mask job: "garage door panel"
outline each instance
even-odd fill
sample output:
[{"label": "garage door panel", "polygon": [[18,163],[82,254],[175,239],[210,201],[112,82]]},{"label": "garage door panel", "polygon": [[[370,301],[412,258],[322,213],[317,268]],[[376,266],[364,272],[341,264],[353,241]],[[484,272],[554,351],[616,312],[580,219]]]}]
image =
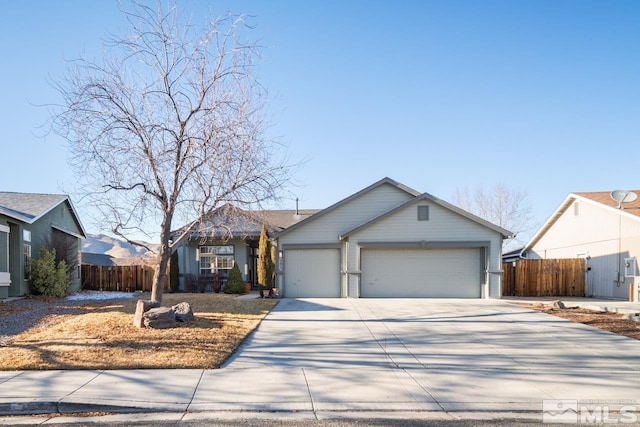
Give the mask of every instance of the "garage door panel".
[{"label": "garage door panel", "polygon": [[480,297],[481,272],[480,267],[480,249],[453,249],[363,249],[361,254],[362,266],[361,297],[423,297],[476,298]]},{"label": "garage door panel", "polygon": [[285,277],[284,296],[290,298],[305,298],[340,297],[340,253],[338,249],[291,249],[285,251]]}]

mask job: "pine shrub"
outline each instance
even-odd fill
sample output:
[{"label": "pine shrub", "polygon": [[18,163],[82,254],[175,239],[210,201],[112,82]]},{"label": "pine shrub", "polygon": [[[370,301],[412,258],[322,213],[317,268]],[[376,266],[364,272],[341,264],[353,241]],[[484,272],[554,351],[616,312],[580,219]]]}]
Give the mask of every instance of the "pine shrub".
[{"label": "pine shrub", "polygon": [[62,260],[56,265],[55,259],[56,255],[55,248],[50,251],[44,247],[40,247],[38,258],[30,260],[29,267],[31,291],[36,294],[48,296],[63,297],[69,285],[69,279],[66,262]]},{"label": "pine shrub", "polygon": [[230,271],[224,290],[225,293],[230,294],[245,294],[245,288],[241,273],[237,263],[234,262],[234,266]]}]

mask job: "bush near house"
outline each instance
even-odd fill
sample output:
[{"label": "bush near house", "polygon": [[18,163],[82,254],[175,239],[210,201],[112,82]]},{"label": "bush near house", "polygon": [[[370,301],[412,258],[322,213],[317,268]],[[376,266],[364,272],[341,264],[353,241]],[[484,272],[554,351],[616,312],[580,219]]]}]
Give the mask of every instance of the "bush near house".
[{"label": "bush near house", "polygon": [[69,284],[69,279],[66,262],[62,259],[56,266],[56,250],[52,248],[51,252],[44,247],[40,247],[38,258],[32,259],[29,263],[29,279],[32,292],[36,294],[59,297],[64,296]]},{"label": "bush near house", "polygon": [[234,265],[229,274],[226,284],[224,288],[224,292],[228,294],[245,294],[245,288],[241,273],[237,263],[234,261]]}]

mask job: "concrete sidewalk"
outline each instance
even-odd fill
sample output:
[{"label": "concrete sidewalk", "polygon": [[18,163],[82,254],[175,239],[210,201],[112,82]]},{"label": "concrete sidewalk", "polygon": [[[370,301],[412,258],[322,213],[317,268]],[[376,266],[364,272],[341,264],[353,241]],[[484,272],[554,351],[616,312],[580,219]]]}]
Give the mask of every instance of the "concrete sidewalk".
[{"label": "concrete sidewalk", "polygon": [[161,412],[181,419],[206,414],[210,418],[225,418],[235,413],[244,418],[262,417],[266,415],[319,419],[366,416],[375,413],[391,417],[409,413],[416,417],[443,419],[497,417],[542,419],[544,402],[556,399],[575,401],[587,408],[606,406],[613,413],[623,407],[633,407],[640,416],[640,342],[523,308],[503,301],[423,300],[360,300],[338,299],[289,300],[284,299],[263,321],[258,329],[225,367],[215,370],[156,370],[0,372],[0,415],[97,411],[126,413]]}]

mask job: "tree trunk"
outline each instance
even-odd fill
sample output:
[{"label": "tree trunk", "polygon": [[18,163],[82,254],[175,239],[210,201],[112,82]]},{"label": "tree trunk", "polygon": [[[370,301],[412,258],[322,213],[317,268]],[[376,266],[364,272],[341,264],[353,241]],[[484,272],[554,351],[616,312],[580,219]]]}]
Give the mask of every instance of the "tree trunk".
[{"label": "tree trunk", "polygon": [[165,245],[161,245],[160,253],[158,255],[158,266],[154,273],[153,283],[151,296],[151,300],[159,303],[157,304],[161,304],[162,300],[163,291],[166,283],[167,277],[167,269],[168,263],[170,256],[170,250],[165,249]]}]

